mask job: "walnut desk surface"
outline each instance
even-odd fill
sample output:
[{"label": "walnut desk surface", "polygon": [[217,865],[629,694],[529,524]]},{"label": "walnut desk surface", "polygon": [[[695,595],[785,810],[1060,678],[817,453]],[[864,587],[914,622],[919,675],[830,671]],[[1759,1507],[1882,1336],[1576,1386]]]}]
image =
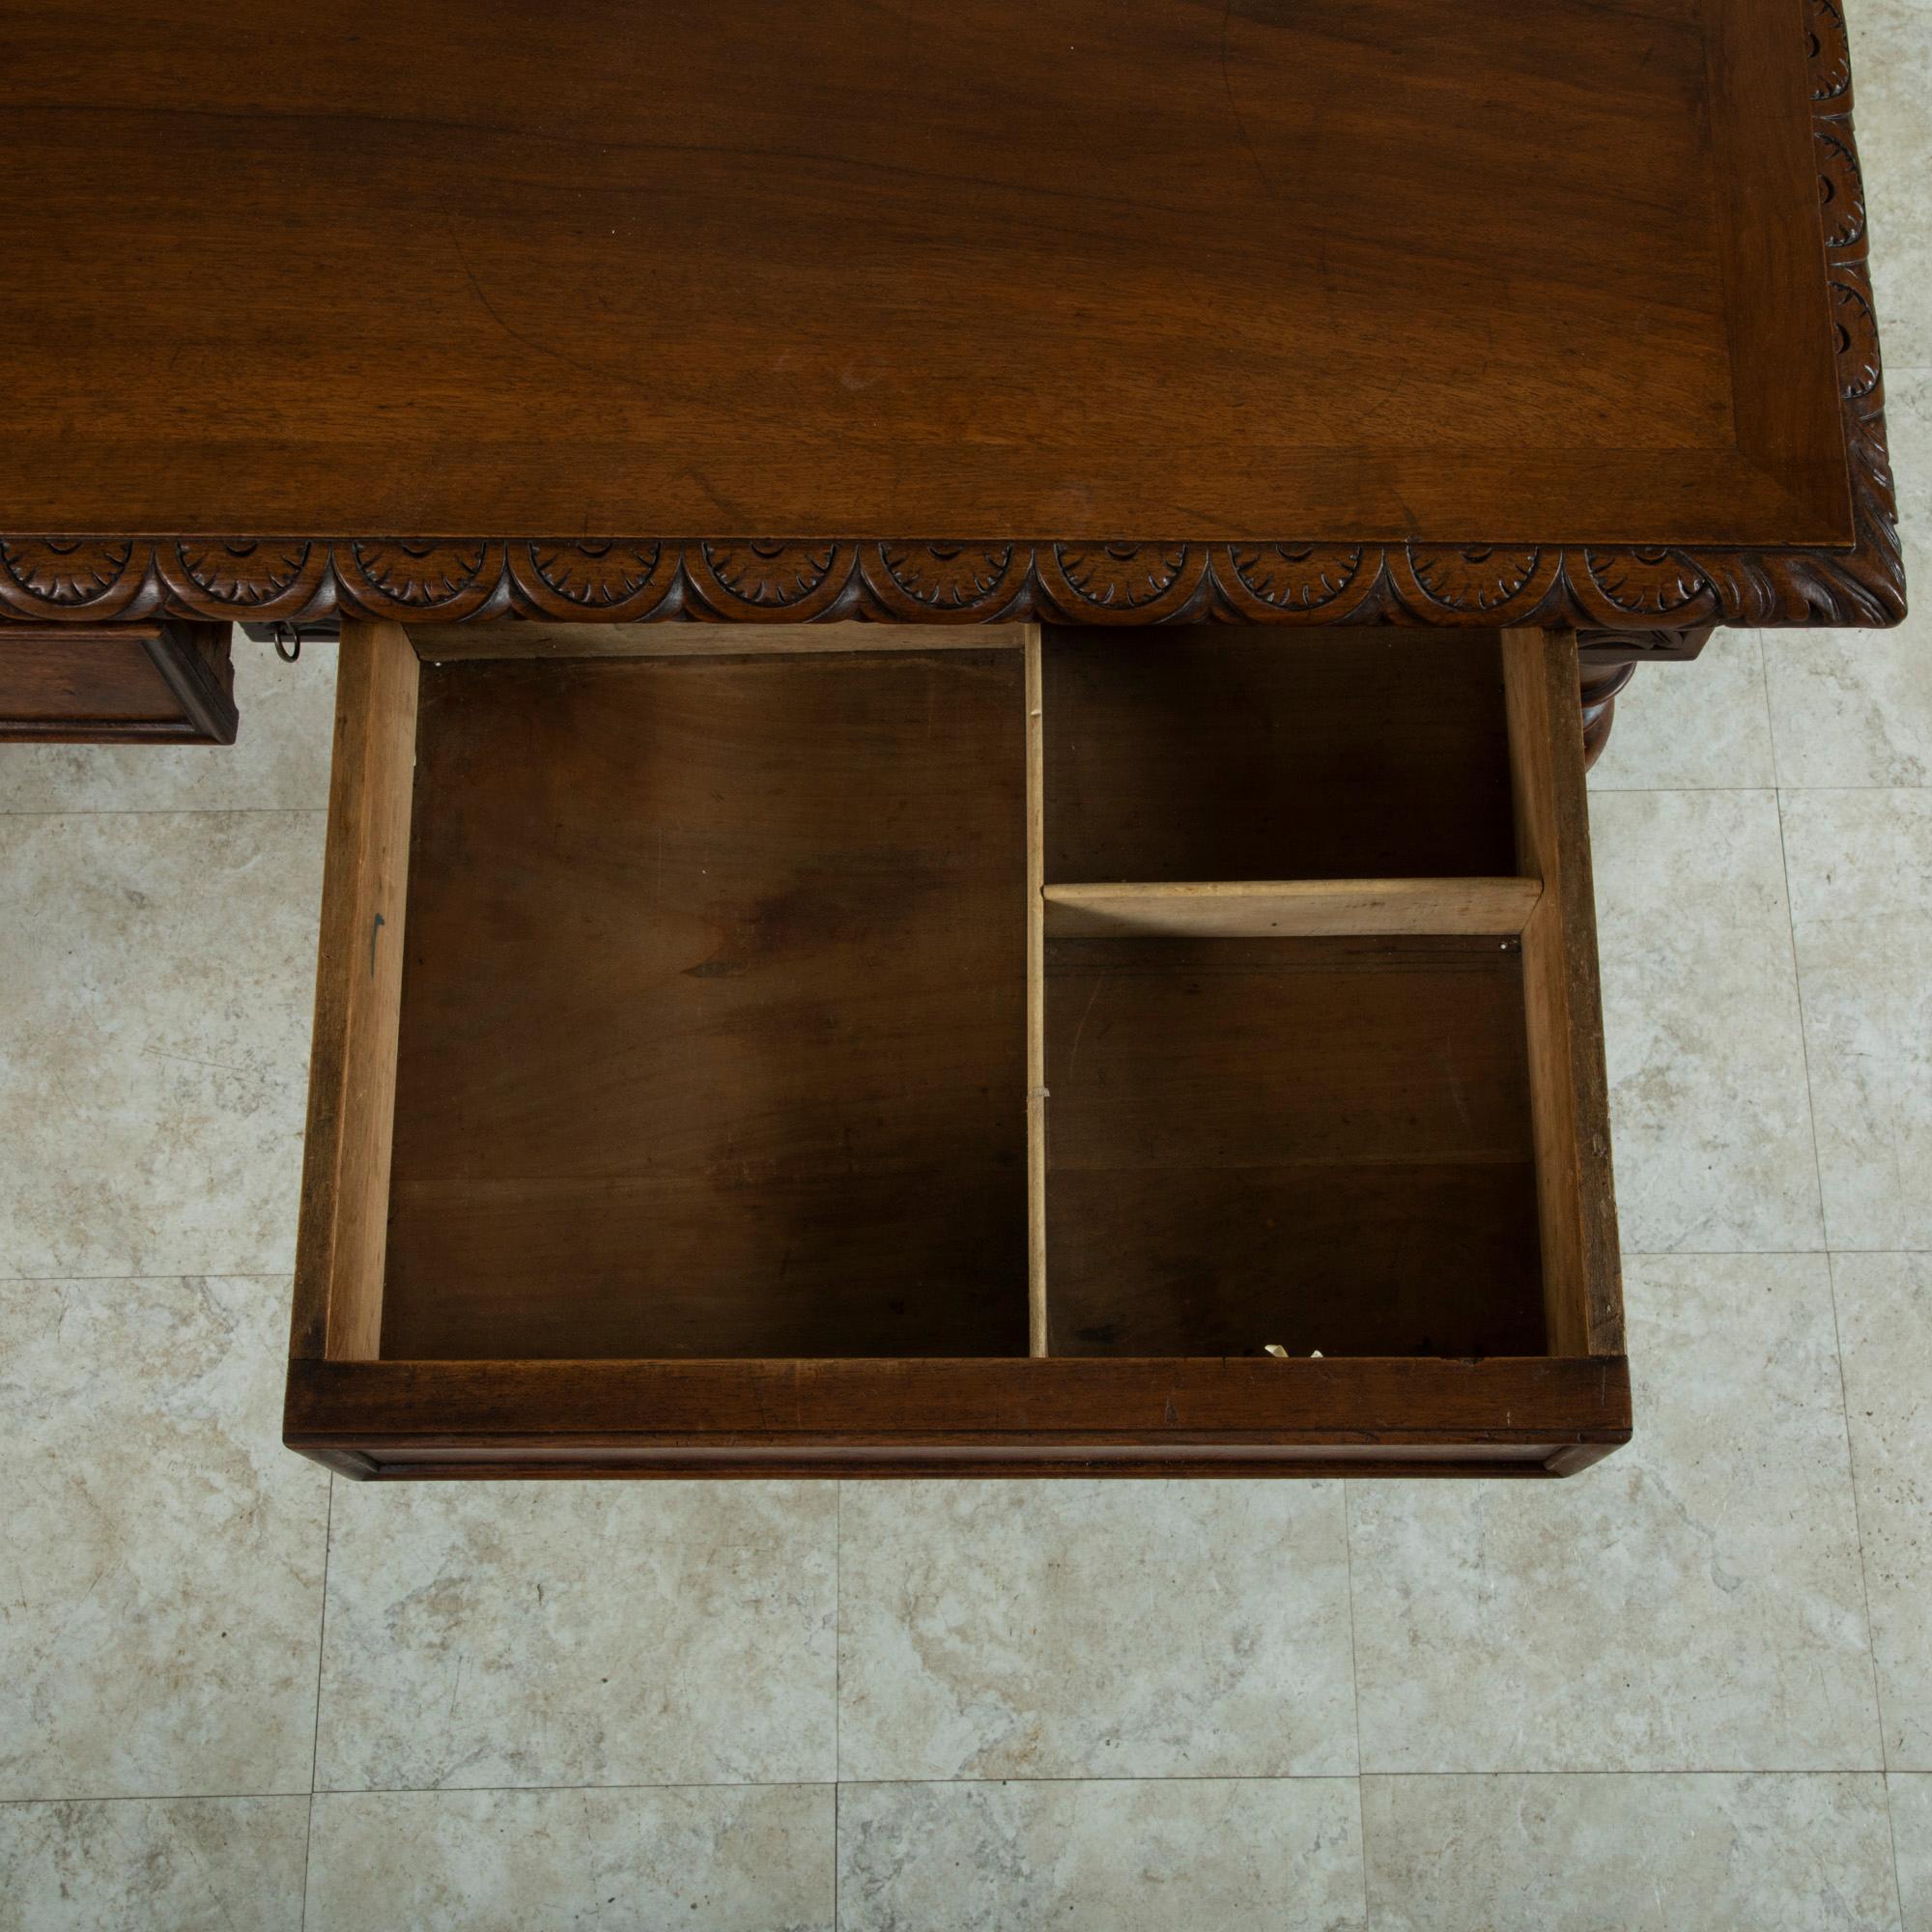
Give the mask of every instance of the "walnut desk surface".
[{"label": "walnut desk surface", "polygon": [[[1889,624],[1904,611],[1843,23],[1830,0],[721,0],[707,5],[0,2],[8,102],[0,121],[0,735],[229,738],[228,626],[342,623],[285,1440],[351,1476],[1575,1473],[1631,1436],[1583,769],[1631,661],[1692,654],[1713,624]],[[973,631],[663,628],[668,618],[990,626]]]},{"label": "walnut desk surface", "polygon": [[723,0],[699,9],[428,0],[403,5],[60,0],[0,11],[9,59],[0,156],[10,262],[0,307],[0,616],[31,623],[468,617],[1371,622],[1688,632],[1714,622],[1888,624],[1904,609],[1842,19],[1830,0]]}]

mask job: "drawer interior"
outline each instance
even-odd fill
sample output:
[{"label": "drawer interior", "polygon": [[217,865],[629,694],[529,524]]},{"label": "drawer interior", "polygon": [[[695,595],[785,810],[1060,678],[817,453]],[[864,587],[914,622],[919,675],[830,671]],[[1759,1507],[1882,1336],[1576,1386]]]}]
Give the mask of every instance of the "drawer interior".
[{"label": "drawer interior", "polygon": [[1017,649],[884,650],[454,661],[421,667],[381,1350],[399,1357],[1024,1354],[1026,1344],[1024,668]]},{"label": "drawer interior", "polygon": [[1514,936],[1077,939],[1049,941],[1045,965],[1048,1109],[1046,1284],[1050,1350],[1066,1354],[1253,1354],[1273,1342],[1295,1355],[1535,1355],[1546,1344],[1520,947]]},{"label": "drawer interior", "polygon": [[1456,637],[1256,631],[741,632],[501,623],[414,634],[373,624],[345,639],[298,1309],[314,1308],[319,1358],[387,1363],[1159,1357],[1583,1357],[1619,1347],[1587,890],[1569,662],[1529,633]]}]

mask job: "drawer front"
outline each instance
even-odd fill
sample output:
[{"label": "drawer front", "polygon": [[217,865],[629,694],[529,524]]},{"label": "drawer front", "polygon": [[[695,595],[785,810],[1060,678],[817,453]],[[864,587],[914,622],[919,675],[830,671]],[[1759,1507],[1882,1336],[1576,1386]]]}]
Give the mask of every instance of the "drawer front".
[{"label": "drawer front", "polygon": [[345,626],[286,1439],[357,1476],[1028,1473],[1570,1473],[1630,1435],[1573,638],[1526,631],[1458,639],[1240,631],[736,634],[484,624],[448,632]]},{"label": "drawer front", "polygon": [[236,737],[229,624],[175,621],[106,626],[0,627],[0,742],[81,742],[228,745]]}]

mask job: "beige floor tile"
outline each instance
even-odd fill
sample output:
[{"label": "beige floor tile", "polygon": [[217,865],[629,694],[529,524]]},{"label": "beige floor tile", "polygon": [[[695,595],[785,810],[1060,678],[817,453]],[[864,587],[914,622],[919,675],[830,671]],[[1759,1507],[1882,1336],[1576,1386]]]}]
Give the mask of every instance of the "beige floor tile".
[{"label": "beige floor tile", "polygon": [[1607,1776],[1442,1776],[1364,1778],[1363,1789],[1370,1908],[1378,1932],[1890,1932],[1898,1924],[1882,1777],[1873,1776],[1723,1775]]},{"label": "beige floor tile", "polygon": [[0,1186],[0,1277],[289,1272],[293,1264],[323,848],[323,813],[190,813],[0,817],[0,1143],[9,1152]]},{"label": "beige floor tile", "polygon": [[1932,215],[1928,213],[1923,183],[1932,176],[1932,6],[1925,0],[1846,0],[1844,11],[1852,45],[1856,129],[1867,193],[1876,298],[1884,351],[1889,368],[1932,367],[1932,307],[1925,294],[1932,282]]},{"label": "beige floor tile", "polygon": [[1892,1773],[1887,1777],[1904,1932],[1932,1932],[1932,1775]]},{"label": "beige floor tile", "polygon": [[1889,1767],[1932,1774],[1932,1255],[1834,1255],[1833,1265],[1864,1561]]},{"label": "beige floor tile", "polygon": [[1932,785],[1932,371],[1888,371],[1887,423],[1897,482],[1911,610],[1903,625],[1888,631],[1813,629],[1765,632],[1762,639],[1779,783],[1787,787]]},{"label": "beige floor tile", "polygon": [[327,1489],[326,1473],[280,1448],[279,1422],[288,1316],[287,1280],[233,1279],[0,1283],[0,1798],[306,1792],[310,1782]]},{"label": "beige floor tile", "polygon": [[677,1927],[708,1932],[832,1932],[834,1908],[835,1802],[831,1785],[321,1795],[317,1800],[309,1866],[306,1932],[622,1932]]},{"label": "beige floor tile", "polygon": [[330,1544],[317,1782],[324,1789],[817,1781],[834,1776],[837,1495],[832,1484],[716,1483],[336,1486]]},{"label": "beige floor tile", "polygon": [[0,1932],[299,1932],[309,1802],[305,1797],[44,1803],[0,1805]]},{"label": "beige floor tile", "polygon": [[1364,1924],[1357,1793],[1353,1778],[846,1784],[839,1792],[839,1932],[996,1932],[1049,1925],[1071,1932],[1166,1932],[1182,1926],[1211,1932],[1352,1932]]},{"label": "beige floor tile", "polygon": [[232,636],[240,729],[231,747],[0,745],[0,812],[43,812],[327,808],[329,772],[336,649],[332,643],[306,644],[297,665],[282,664],[271,645],[248,640],[237,628]]},{"label": "beige floor tile", "polygon": [[1782,801],[1797,959],[1829,1244],[1834,1249],[1932,1249],[1932,790],[1786,793]]},{"label": "beige floor tile", "polygon": [[1348,1775],[1355,1769],[1342,1492],[1335,1484],[1073,1481],[847,1484],[841,1505],[840,1775],[855,1778]]},{"label": "beige floor tile", "polygon": [[1748,631],[1718,631],[1695,662],[1640,667],[1617,703],[1611,738],[1589,779],[1592,791],[1768,787],[1776,783],[1758,633]]},{"label": "beige floor tile", "polygon": [[1879,1769],[1882,1762],[1826,1259],[1821,1256],[1626,1258],[1635,1439],[1586,1474],[1562,1484],[1353,1482],[1350,1487],[1351,1554],[1363,1766],[1375,1772]]},{"label": "beige floor tile", "polygon": [[1635,1253],[1816,1250],[1823,1242],[1776,800],[1772,792],[1607,793],[1592,798],[1591,819],[1618,1204],[1624,1248]]}]

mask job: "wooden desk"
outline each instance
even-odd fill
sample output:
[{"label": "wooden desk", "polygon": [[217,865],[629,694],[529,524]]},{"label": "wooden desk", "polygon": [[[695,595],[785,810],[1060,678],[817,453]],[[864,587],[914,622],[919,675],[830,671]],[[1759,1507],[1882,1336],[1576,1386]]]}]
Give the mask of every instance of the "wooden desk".
[{"label": "wooden desk", "polygon": [[0,289],[0,607],[16,619],[461,617],[979,620],[1365,622],[1688,630],[1708,623],[1887,623],[1903,609],[1843,23],[1830,0],[1212,0],[795,4],[733,0],[687,15],[591,3],[543,17],[507,4],[177,0],[168,35],[117,0],[8,12],[9,106],[0,133],[11,271]]},{"label": "wooden desk", "polygon": [[[340,621],[343,655],[289,1438],[352,1473],[1330,1470],[1336,1465],[1567,1474],[1629,1435],[1582,772],[1630,662],[1693,654],[1713,624],[1890,624],[1905,609],[1842,18],[1829,0],[978,0],[567,7],[177,2],[167,36],[117,0],[13,10],[0,158],[13,271],[0,288],[0,673],[141,627]],[[668,618],[823,631],[656,629]]]}]

